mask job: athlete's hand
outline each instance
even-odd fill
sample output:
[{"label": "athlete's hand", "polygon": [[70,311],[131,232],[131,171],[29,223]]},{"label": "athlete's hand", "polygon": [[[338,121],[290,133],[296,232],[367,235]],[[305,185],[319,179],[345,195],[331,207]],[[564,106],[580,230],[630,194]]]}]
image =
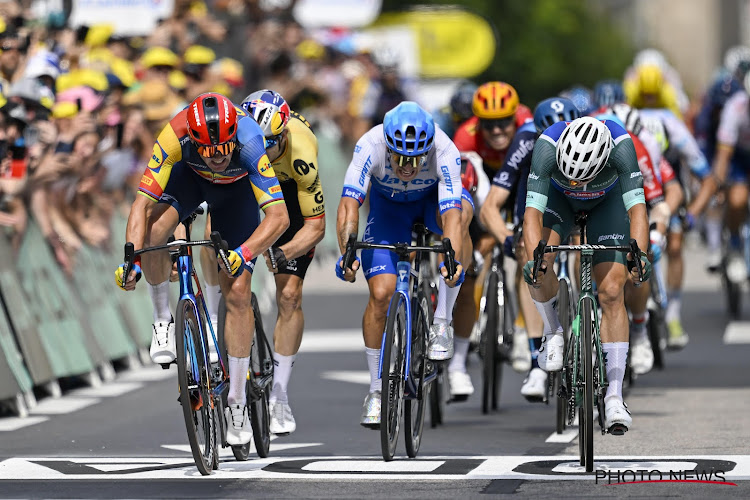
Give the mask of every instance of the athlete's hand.
[{"label": "athlete's hand", "polygon": [[445,281],[448,287],[452,288],[460,285],[464,282],[465,274],[463,268],[461,264],[458,260],[455,260],[456,267],[456,271],[453,277],[448,277],[448,272],[443,261],[439,265],[439,271],[441,275]]},{"label": "athlete's hand", "polygon": [[[647,256],[644,252],[641,252],[640,260],[643,272],[643,278],[642,282],[646,282],[650,278],[652,270],[652,266]],[[638,277],[638,271],[633,258],[632,254],[628,253],[628,267],[632,281],[636,284],[640,284],[641,282]]]},{"label": "athlete's hand", "polygon": [[[286,266],[287,260],[285,255],[283,251],[280,247],[271,247],[268,251],[264,253],[265,260],[269,271],[275,274],[277,273],[279,269]],[[277,267],[273,267],[270,257],[270,253],[272,253]]]},{"label": "athlete's hand", "polygon": [[227,251],[227,258],[229,265],[229,270],[225,267],[222,259],[217,256],[217,260],[224,271],[229,275],[233,277],[238,277],[244,271],[245,263],[241,247],[237,247],[236,249]]},{"label": "athlete's hand", "polygon": [[528,284],[534,288],[540,288],[544,274],[546,273],[547,267],[546,261],[542,261],[541,265],[537,272],[537,277],[536,283],[533,283],[532,276],[534,263],[534,260],[527,261],[523,268],[523,273],[524,281]]},{"label": "athlete's hand", "polygon": [[352,263],[352,267],[345,270],[343,268],[343,254],[338,260],[335,265],[335,269],[336,275],[340,280],[351,282],[355,282],[356,278],[356,272],[360,267],[360,258],[356,257],[354,262]]},{"label": "athlete's hand", "polygon": [[123,278],[125,263],[122,263],[115,271],[115,277],[117,286],[126,291],[131,291],[135,289],[136,283],[141,277],[142,271],[140,265],[136,263],[134,263],[125,282],[123,282]]}]

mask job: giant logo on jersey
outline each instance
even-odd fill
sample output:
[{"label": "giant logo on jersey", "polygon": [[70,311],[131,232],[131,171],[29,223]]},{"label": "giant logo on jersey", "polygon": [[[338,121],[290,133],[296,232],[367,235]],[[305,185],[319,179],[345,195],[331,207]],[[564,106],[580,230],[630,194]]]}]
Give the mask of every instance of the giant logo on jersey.
[{"label": "giant logo on jersey", "polygon": [[262,176],[269,178],[275,177],[275,172],[267,156],[264,154],[261,158],[258,163],[258,170]]},{"label": "giant logo on jersey", "polygon": [[153,147],[152,156],[149,161],[148,166],[154,173],[159,173],[162,166],[168,157],[169,156],[166,152],[157,141]]}]

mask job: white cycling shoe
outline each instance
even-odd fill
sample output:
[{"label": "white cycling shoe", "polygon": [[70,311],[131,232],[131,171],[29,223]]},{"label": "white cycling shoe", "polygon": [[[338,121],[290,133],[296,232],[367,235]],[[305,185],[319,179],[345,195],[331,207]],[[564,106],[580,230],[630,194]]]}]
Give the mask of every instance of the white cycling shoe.
[{"label": "white cycling shoe", "polygon": [[630,343],[630,362],[633,372],[638,375],[642,375],[647,373],[653,368],[654,358],[652,348],[649,338],[644,335],[642,336],[634,336]]},{"label": "white cycling shoe", "polygon": [[510,354],[511,366],[518,373],[527,373],[531,368],[531,357],[527,333],[525,328],[514,327],[513,347]]},{"label": "white cycling shoe", "polygon": [[269,408],[270,418],[269,431],[274,434],[281,435],[290,434],[296,430],[296,423],[290,407],[287,402],[276,401],[272,401]]},{"label": "white cycling shoe", "polygon": [[554,372],[562,369],[564,356],[564,340],[562,331],[552,334],[546,334],[542,339],[542,345],[539,350],[538,361],[539,367],[546,372]]},{"label": "white cycling shoe", "polygon": [[622,435],[629,430],[632,425],[632,418],[628,409],[624,402],[620,399],[616,397],[612,397],[605,401],[605,424],[609,433],[615,435]]},{"label": "white cycling shoe", "polygon": [[530,402],[543,402],[546,396],[547,390],[547,373],[540,368],[534,368],[533,367],[524,381],[520,393]]},{"label": "white cycling shoe", "polygon": [[150,356],[153,362],[157,364],[168,364],[173,362],[176,358],[175,343],[175,325],[173,319],[168,322],[157,322],[152,325],[152,340],[150,348]]},{"label": "white cycling shoe", "polygon": [[226,440],[228,445],[233,446],[241,446],[250,442],[253,436],[252,428],[249,419],[247,408],[245,405],[236,404],[230,405],[225,409],[225,416],[227,432]]},{"label": "white cycling shoe", "polygon": [[380,428],[381,418],[381,391],[369,392],[364,401],[362,415],[360,420],[360,424],[365,427],[376,430]]},{"label": "white cycling shoe", "polygon": [[451,397],[453,399],[464,400],[474,393],[474,388],[469,375],[467,372],[455,371],[448,371],[448,379]]},{"label": "white cycling shoe", "polygon": [[451,359],[454,353],[453,327],[445,323],[435,323],[430,327],[429,338],[427,355],[428,359],[435,361],[441,361]]}]

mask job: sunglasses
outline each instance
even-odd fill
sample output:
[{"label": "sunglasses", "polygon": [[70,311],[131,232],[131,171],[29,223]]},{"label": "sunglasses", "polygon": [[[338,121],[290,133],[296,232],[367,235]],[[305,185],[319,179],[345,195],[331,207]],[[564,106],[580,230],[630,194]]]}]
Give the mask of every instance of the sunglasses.
[{"label": "sunglasses", "polygon": [[426,159],[428,152],[420,155],[412,156],[402,155],[391,151],[390,153],[392,157],[400,168],[406,165],[411,165],[416,168],[422,165]]},{"label": "sunglasses", "polygon": [[217,145],[204,145],[194,144],[199,154],[203,157],[209,158],[215,156],[217,153],[221,155],[227,155],[233,152],[237,145],[236,141],[232,140],[232,141]]},{"label": "sunglasses", "polygon": [[281,140],[282,138],[282,134],[279,134],[274,136],[265,138],[265,148],[268,149],[272,148],[278,144]]},{"label": "sunglasses", "polygon": [[480,120],[480,124],[483,129],[487,131],[492,131],[496,128],[504,129],[512,125],[515,121],[515,117],[506,117],[508,118],[489,120]]},{"label": "sunglasses", "polygon": [[20,48],[16,45],[11,43],[5,43],[0,46],[1,47],[3,51],[18,51],[19,49]]}]

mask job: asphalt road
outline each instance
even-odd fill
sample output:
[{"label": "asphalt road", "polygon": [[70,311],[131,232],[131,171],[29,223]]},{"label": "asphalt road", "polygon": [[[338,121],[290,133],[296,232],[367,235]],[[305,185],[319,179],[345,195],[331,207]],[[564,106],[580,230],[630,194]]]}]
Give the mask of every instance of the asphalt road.
[{"label": "asphalt road", "polygon": [[[750,323],[728,323],[717,279],[702,272],[703,255],[695,249],[688,258],[689,275],[682,316],[691,341],[683,351],[668,354],[666,369],[639,378],[626,399],[633,415],[633,428],[623,437],[595,434],[596,473],[585,474],[578,465],[578,444],[574,429],[563,437],[554,436],[554,405],[529,404],[518,394],[523,376],[505,367],[499,411],[483,416],[477,393],[464,403],[448,404],[443,427],[426,428],[418,460],[407,460],[403,443],[399,443],[397,460],[384,464],[380,455],[379,433],[359,427],[358,420],[369,380],[359,327],[367,296],[363,282],[349,286],[331,279],[327,268],[312,270],[305,293],[306,333],[295,367],[289,393],[298,428],[294,434],[272,440],[270,457],[239,463],[224,449],[220,470],[208,477],[200,476],[192,463],[177,396],[176,369],[165,371],[152,367],[119,372],[116,380],[99,388],[68,389],[61,399],[42,398],[27,419],[0,418],[0,498],[426,498],[483,498],[487,495],[566,497],[750,497],[750,455],[747,443],[750,408]],[[476,388],[480,389],[479,359],[472,354],[470,368]],[[672,482],[643,482],[660,476]],[[696,478],[695,471],[714,474]]]}]

